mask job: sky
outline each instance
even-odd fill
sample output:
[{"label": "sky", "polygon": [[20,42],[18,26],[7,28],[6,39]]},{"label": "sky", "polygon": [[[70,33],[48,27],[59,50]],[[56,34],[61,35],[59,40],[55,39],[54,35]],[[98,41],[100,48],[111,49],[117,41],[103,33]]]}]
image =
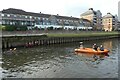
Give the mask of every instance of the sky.
[{"label": "sky", "polygon": [[13,8],[20,9],[24,10],[28,12],[32,12],[39,13],[39,12],[47,14],[51,14],[55,15],[58,14],[62,16],[69,16],[78,17],[79,19],[80,15],[80,14],[84,13],[86,11],[90,8],[93,8],[95,10],[100,10],[102,12],[103,16],[107,14],[109,12],[114,15],[117,14],[118,14],[118,1],[120,1],[120,0],[1,0],[0,3],[0,11],[4,9]]}]

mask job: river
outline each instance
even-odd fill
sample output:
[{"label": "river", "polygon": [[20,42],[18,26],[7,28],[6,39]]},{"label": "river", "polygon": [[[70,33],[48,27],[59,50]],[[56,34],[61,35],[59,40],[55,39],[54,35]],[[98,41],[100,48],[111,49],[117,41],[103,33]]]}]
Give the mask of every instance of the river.
[{"label": "river", "polygon": [[105,48],[109,49],[111,51],[107,54],[109,54],[109,56],[103,55],[97,55],[97,59],[95,60],[94,61],[93,54],[87,54],[83,53],[75,54],[74,49],[79,47],[79,42],[74,43],[58,44],[46,46],[42,46],[30,48],[18,48],[14,51],[5,50],[3,53],[2,58],[0,58],[0,64],[2,64],[2,67],[0,67],[0,71],[2,71],[0,75],[2,75],[2,78],[118,78],[118,54],[119,54],[118,50],[120,50],[120,46],[118,40],[119,39],[107,39],[103,40],[97,40],[87,41],[83,41],[84,47],[90,47],[94,44],[92,43],[97,43],[97,45],[103,44]]}]

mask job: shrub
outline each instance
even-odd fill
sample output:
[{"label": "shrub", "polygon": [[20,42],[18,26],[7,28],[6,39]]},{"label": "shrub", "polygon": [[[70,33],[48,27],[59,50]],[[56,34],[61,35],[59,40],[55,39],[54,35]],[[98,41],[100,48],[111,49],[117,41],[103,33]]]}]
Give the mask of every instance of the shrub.
[{"label": "shrub", "polygon": [[53,30],[53,27],[48,27],[47,29],[49,30]]},{"label": "shrub", "polygon": [[16,26],[16,30],[19,31],[26,31],[27,30],[27,26]]},{"label": "shrub", "polygon": [[2,25],[0,25],[0,30],[3,30],[3,32],[6,28],[6,26]]},{"label": "shrub", "polygon": [[7,31],[15,31],[16,29],[16,27],[15,26],[7,25],[3,25],[5,26],[4,30]]},{"label": "shrub", "polygon": [[15,30],[20,31],[26,31],[27,30],[27,26],[23,26],[11,25],[2,25],[5,27],[1,30],[10,31],[17,31]]}]

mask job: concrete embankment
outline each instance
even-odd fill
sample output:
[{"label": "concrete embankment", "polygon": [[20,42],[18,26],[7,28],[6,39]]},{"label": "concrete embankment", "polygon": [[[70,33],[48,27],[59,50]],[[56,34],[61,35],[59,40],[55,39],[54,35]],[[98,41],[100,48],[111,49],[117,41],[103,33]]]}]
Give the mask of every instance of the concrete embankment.
[{"label": "concrete embankment", "polygon": [[31,47],[44,45],[59,44],[72,42],[76,42],[83,41],[88,40],[86,41],[92,40],[107,39],[114,38],[118,38],[120,34],[115,32],[116,33],[88,33],[74,34],[76,33],[72,34],[73,33],[69,34],[36,34],[38,35],[34,34],[24,35],[25,34],[21,35],[3,35],[2,38],[2,48],[5,49],[13,48],[18,47]]}]

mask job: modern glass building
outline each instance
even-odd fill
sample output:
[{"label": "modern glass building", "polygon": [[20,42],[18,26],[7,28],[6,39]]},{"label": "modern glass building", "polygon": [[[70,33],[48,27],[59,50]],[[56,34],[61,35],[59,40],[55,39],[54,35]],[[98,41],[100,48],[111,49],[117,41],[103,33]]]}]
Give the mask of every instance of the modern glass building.
[{"label": "modern glass building", "polygon": [[120,22],[120,0],[118,3],[118,19]]}]

